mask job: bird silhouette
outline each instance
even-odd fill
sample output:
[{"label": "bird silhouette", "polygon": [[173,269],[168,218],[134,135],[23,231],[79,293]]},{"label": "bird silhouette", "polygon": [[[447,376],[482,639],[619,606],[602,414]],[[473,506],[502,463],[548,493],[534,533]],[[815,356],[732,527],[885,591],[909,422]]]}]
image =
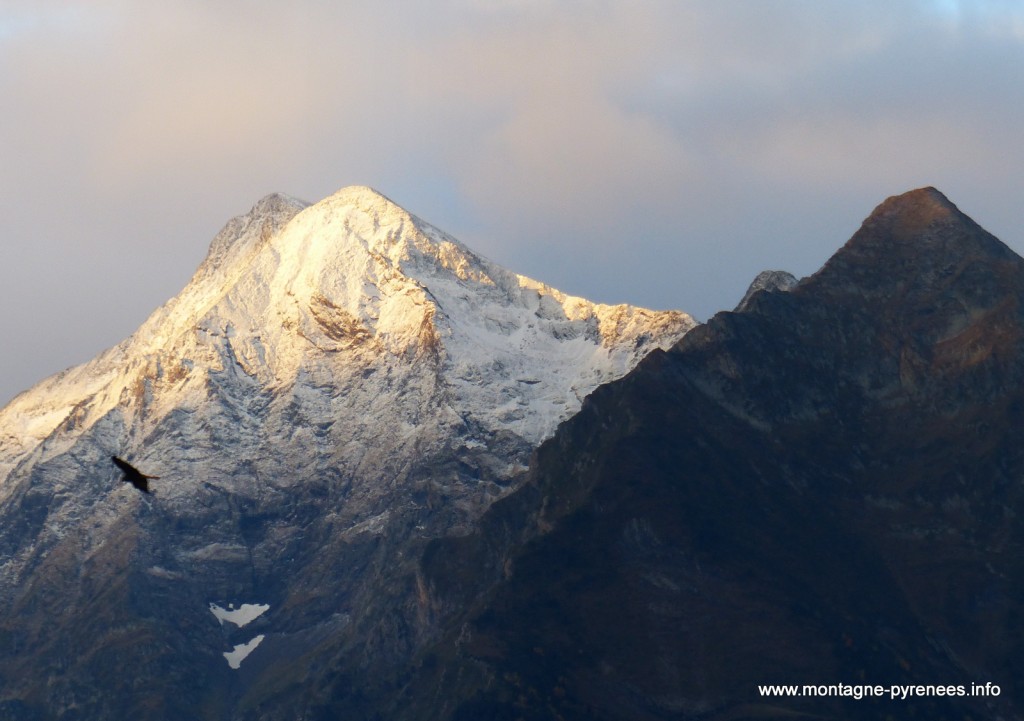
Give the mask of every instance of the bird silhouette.
[{"label": "bird silhouette", "polygon": [[142,473],[132,465],[120,458],[115,456],[111,456],[112,461],[123,473],[122,481],[130,483],[136,488],[145,493],[150,493],[148,480],[155,480],[160,478],[157,476],[147,475]]}]

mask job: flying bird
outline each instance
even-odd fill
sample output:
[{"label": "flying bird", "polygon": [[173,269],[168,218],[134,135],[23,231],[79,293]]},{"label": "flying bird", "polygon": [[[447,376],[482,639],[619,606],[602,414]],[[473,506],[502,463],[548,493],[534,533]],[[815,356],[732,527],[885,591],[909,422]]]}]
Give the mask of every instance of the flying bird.
[{"label": "flying bird", "polygon": [[112,461],[123,473],[122,481],[130,483],[136,488],[145,493],[150,493],[148,480],[160,479],[158,476],[147,475],[142,473],[132,465],[120,458],[115,456],[111,456]]}]

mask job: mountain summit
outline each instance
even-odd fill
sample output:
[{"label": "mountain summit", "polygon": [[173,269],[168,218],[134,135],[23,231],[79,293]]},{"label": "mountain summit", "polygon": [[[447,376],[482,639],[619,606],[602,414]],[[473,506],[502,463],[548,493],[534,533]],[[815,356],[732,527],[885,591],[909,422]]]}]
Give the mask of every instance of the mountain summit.
[{"label": "mountain summit", "polygon": [[[499,267],[369,188],[353,186],[312,205],[274,194],[225,226],[186,289],[155,312],[131,337],[89,362],[44,380],[0,411],[0,639],[0,712],[40,717],[228,718],[236,697],[282,689],[305,673],[314,687],[335,654],[364,669],[407,653],[431,627],[417,604],[412,561],[428,538],[468,530],[482,511],[518,485],[532,450],[600,384],[621,376],[651,350],[669,347],[695,324],[686,314],[590,303]],[[162,478],[154,498],[128,493],[108,459],[117,455]],[[271,607],[232,631],[232,607]],[[146,698],[124,692],[145,684]]]},{"label": "mountain summit", "polygon": [[443,638],[424,653],[422,669],[384,713],[387,718],[738,719],[1018,719],[1024,717],[1024,638],[1020,621],[1024,575],[1024,262],[932,188],[889,198],[820,271],[786,291],[767,289],[752,295],[742,312],[720,313],[665,352],[654,352],[624,378],[599,388],[537,453],[526,484],[488,509],[474,534],[433,542],[424,556],[424,584],[433,603],[462,607]]},{"label": "mountain summit", "polygon": [[623,373],[650,349],[672,341],[695,324],[686,314],[593,304],[498,267],[369,188],[352,186],[312,206],[278,194],[262,199],[248,215],[232,220],[213,241],[208,256],[184,291],[155,312],[132,337],[89,363],[53,377],[15,400],[0,415],[0,473],[51,433],[74,410],[79,431],[114,408],[146,414],[147,424],[157,423],[171,409],[198,404],[229,376],[264,388],[288,385],[304,374],[352,376],[353,365],[431,354],[455,405],[469,404],[495,428],[508,429],[534,444],[551,433],[558,422],[572,413],[589,390]]},{"label": "mountain summit", "polygon": [[858,292],[873,295],[877,292],[891,294],[895,283],[901,293],[910,293],[912,297],[932,295],[935,290],[935,283],[946,283],[955,278],[971,263],[1012,263],[1020,260],[1008,247],[963,213],[939,191],[933,188],[923,188],[892,197],[878,206],[846,244],[826,264],[816,276],[816,282],[825,285],[835,282],[837,292],[852,282],[856,283]]}]

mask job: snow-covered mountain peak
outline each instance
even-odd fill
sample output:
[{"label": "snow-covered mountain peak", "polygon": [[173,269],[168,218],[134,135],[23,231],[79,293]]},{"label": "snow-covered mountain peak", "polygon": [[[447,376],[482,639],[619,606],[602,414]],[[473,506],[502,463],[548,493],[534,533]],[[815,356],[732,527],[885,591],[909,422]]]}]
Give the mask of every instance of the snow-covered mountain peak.
[{"label": "snow-covered mountain peak", "polygon": [[493,285],[482,265],[483,261],[456,239],[410,213],[376,190],[363,186],[351,186],[343,189],[308,208],[299,222],[317,228],[333,228],[333,233],[317,233],[317,241],[326,243],[349,242],[411,277],[421,273],[435,274],[447,272],[463,280],[472,279]]},{"label": "snow-covered mountain peak", "polygon": [[[0,603],[27,634],[20,648],[59,648],[60,658],[107,658],[101,665],[112,679],[130,676],[135,656],[122,656],[121,628],[141,628],[140,638],[165,638],[155,669],[188,669],[237,689],[224,675],[243,665],[257,675],[269,659],[300,662],[325,639],[369,649],[355,629],[374,627],[410,639],[405,613],[428,614],[411,565],[430,538],[467,532],[485,509],[523,482],[529,457],[595,386],[625,375],[648,351],[673,345],[694,324],[687,314],[591,303],[502,268],[368,188],[347,188],[313,205],[275,194],[225,225],[190,282],[125,340],[89,362],[46,379],[0,410]],[[91,689],[92,664],[83,661],[60,693],[62,707],[91,718],[119,718]],[[122,483],[110,456],[121,457],[153,477],[152,497]],[[214,620],[253,620],[240,634]],[[15,655],[0,653],[1,669],[23,668]],[[259,601],[233,613],[235,600]],[[44,652],[40,668],[55,667]]]},{"label": "snow-covered mountain peak", "polygon": [[593,304],[499,267],[368,187],[347,187],[311,206],[279,193],[265,197],[247,214],[228,221],[185,290],[156,311],[130,338],[88,363],[46,380],[0,412],[0,479],[19,457],[50,439],[43,452],[56,452],[112,412],[131,438],[142,438],[170,415],[185,410],[215,417],[226,401],[256,427],[260,409],[248,407],[258,393],[307,406],[306,421],[331,425],[343,414],[360,416],[358,435],[371,444],[381,431],[362,416],[377,414],[379,423],[406,425],[414,436],[426,402],[446,423],[472,417],[474,428],[511,433],[532,444],[550,435],[595,386],[623,375],[649,350],[670,345],[695,324],[685,313]]}]

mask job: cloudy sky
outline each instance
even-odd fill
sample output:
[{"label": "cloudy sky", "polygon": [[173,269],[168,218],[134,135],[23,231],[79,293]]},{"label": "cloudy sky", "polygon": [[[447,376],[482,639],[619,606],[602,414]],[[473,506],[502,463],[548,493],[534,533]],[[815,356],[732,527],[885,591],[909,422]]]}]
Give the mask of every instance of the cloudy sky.
[{"label": "cloudy sky", "polygon": [[184,287],[220,226],[273,190],[315,201],[346,185],[367,184],[504,266],[590,299],[686,310],[701,319],[733,306],[758,270],[781,267],[802,276],[815,271],[885,196],[932,184],[1017,251],[1024,251],[1024,80],[1024,13],[1017,2],[934,0],[773,0],[447,0],[419,1],[257,0],[0,0],[0,303],[0,403],[52,372],[87,360],[130,334],[151,311]]}]

